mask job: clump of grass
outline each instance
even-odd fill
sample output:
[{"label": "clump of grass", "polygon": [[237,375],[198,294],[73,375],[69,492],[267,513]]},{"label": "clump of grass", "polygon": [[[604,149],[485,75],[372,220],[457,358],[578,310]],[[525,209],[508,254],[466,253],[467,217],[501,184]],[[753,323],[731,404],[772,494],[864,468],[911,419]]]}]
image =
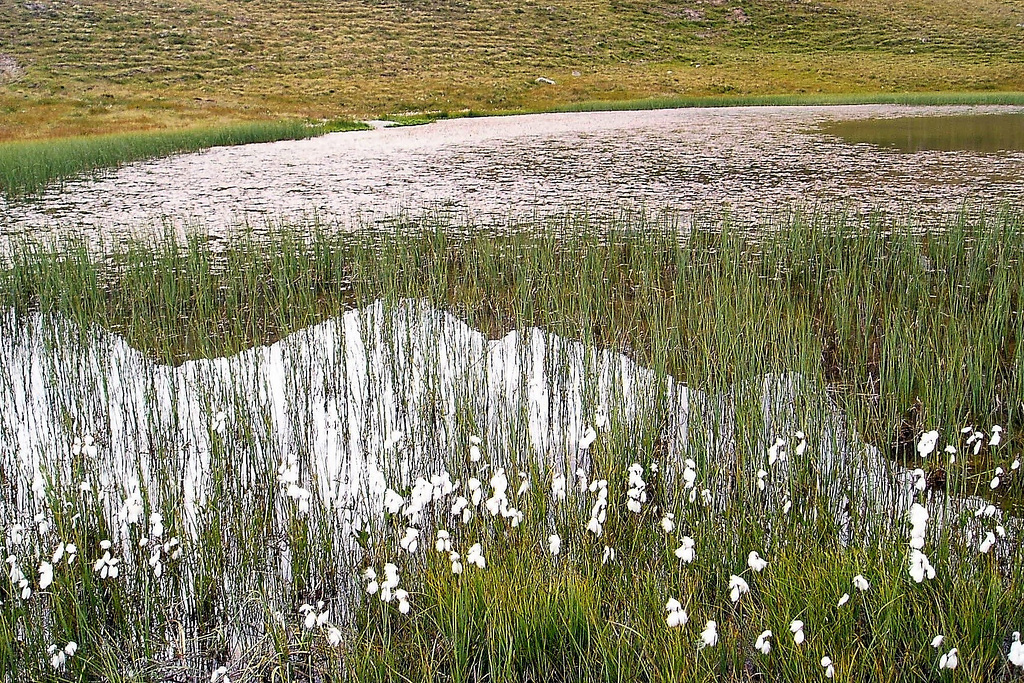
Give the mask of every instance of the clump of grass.
[{"label": "clump of grass", "polygon": [[131,162],[216,147],[291,139],[302,139],[330,132],[366,129],[366,124],[341,119],[312,124],[299,121],[268,121],[241,123],[227,126],[166,131],[153,131],[0,143],[0,187],[9,199],[39,192],[53,182]]},{"label": "clump of grass", "polygon": [[568,112],[640,110],[705,107],[779,106],[845,105],[864,104],[887,104],[925,106],[932,105],[1024,105],[1024,92],[958,92],[820,93],[790,93],[745,95],[651,97],[642,99],[604,100],[571,103],[552,107],[550,111]]}]

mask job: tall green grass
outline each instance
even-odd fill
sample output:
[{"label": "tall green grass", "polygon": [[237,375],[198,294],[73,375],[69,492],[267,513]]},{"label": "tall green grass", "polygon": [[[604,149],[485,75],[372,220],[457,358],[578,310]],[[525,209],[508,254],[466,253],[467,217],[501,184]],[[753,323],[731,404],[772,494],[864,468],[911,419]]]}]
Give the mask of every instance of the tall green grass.
[{"label": "tall green grass", "polygon": [[[100,539],[118,535],[107,520],[120,503],[119,488],[109,503],[76,492],[81,477],[99,484],[95,465],[110,455],[134,458],[133,443],[100,443],[100,461],[59,453],[48,493],[55,528],[80,546],[79,564],[62,570],[54,589],[27,602],[0,576],[0,668],[10,680],[204,678],[224,664],[234,680],[522,681],[808,680],[823,677],[822,656],[834,659],[840,680],[1015,680],[1006,658],[1009,632],[1020,628],[1024,581],[1019,518],[1003,517],[1012,539],[985,556],[959,534],[978,525],[972,505],[992,501],[1012,511],[1023,493],[1018,473],[990,491],[991,472],[1019,455],[1024,392],[1021,360],[1024,214],[1009,209],[990,215],[958,215],[939,225],[828,213],[782,216],[756,233],[709,227],[683,232],[640,216],[599,223],[577,215],[523,233],[440,223],[403,223],[386,232],[339,234],[312,224],[224,241],[163,239],[105,251],[81,242],[19,245],[0,275],[0,309],[15,311],[0,352],[40,334],[55,366],[76,369],[52,380],[61,387],[65,422],[46,426],[58,435],[79,428],[75,416],[126,380],[150,381],[121,365],[65,364],[99,343],[96,325],[118,333],[157,362],[176,364],[265,344],[376,300],[393,309],[410,297],[451,312],[493,338],[532,326],[633,358],[662,381],[670,374],[694,389],[733,401],[734,440],[723,448],[704,432],[724,417],[713,404],[696,405],[688,448],[716,505],[690,504],[679,478],[682,454],[665,452],[665,391],[653,388],[632,424],[615,416],[587,455],[587,477],[608,480],[609,514],[600,540],[583,529],[595,495],[574,492],[560,505],[550,499],[552,475],[561,470],[576,489],[569,462],[536,457],[512,419],[487,423],[488,407],[471,384],[460,388],[454,451],[428,438],[444,416],[385,461],[388,484],[408,496],[411,479],[445,470],[465,482],[505,466],[514,492],[522,469],[532,488],[510,496],[526,517],[518,529],[481,511],[469,524],[454,524],[441,504],[424,515],[418,555],[397,548],[408,522],[398,514],[372,519],[350,556],[335,552],[343,533],[335,511],[317,504],[304,516],[274,481],[282,455],[259,396],[282,389],[299,417],[310,408],[303,387],[325,376],[346,409],[339,366],[303,366],[300,343],[284,387],[255,386],[250,374],[233,377],[226,395],[204,396],[212,412],[222,403],[233,411],[228,431],[211,439],[209,501],[196,522],[197,538],[158,582],[147,569],[137,527],[117,550],[127,560],[121,581],[100,581],[92,567]],[[850,486],[864,450],[828,443],[837,404],[846,423],[881,448],[886,461],[926,469],[933,517],[927,550],[940,575],[918,585],[907,578],[905,518],[891,507],[866,518],[859,505],[873,494]],[[164,513],[168,533],[184,535],[177,479],[188,450],[160,427],[178,405],[146,404],[154,446],[136,464],[159,473],[143,500]],[[361,570],[398,560],[413,605],[409,615],[361,591]],[[786,423],[770,423],[762,404],[762,377],[797,372],[816,390],[800,394]],[[433,551],[433,532],[448,527],[464,561],[467,544],[482,543],[488,567],[453,576],[449,557]],[[787,439],[792,463],[785,479],[772,471],[767,495],[755,485],[769,433]],[[918,459],[912,444],[932,427],[963,456],[955,468],[943,454]],[[972,456],[961,427],[1003,425],[1010,439]],[[626,511],[627,467],[641,463],[650,496],[640,515]],[[326,625],[305,629],[297,608],[323,600],[342,642],[329,645]],[[43,654],[49,645],[72,639],[82,647],[65,673],[54,673]],[[930,640],[941,632],[962,660],[954,674],[938,672]],[[668,596],[681,600],[691,616],[687,627],[668,629],[663,608]],[[682,532],[697,538],[697,560],[685,566],[672,553]],[[726,595],[730,573],[745,575],[753,591],[734,605]],[[720,641],[713,649],[694,644],[707,619],[718,621]],[[13,480],[20,471],[11,429],[0,463]],[[372,319],[364,324],[398,350],[410,341]],[[322,454],[311,442],[299,448],[303,477]],[[808,641],[796,647],[787,628],[794,617],[806,622]],[[484,436],[482,463],[465,458],[470,434]],[[775,634],[768,657],[753,651],[754,639],[766,628]],[[771,560],[760,575],[745,569],[749,549]],[[0,386],[8,387],[23,369],[10,361],[0,366]],[[791,428],[805,429],[811,450],[797,456]],[[53,328],[17,332],[42,312]],[[835,521],[845,496],[854,512],[847,527]],[[413,399],[380,394],[372,411]],[[51,549],[18,555],[28,571]],[[571,371],[565,360],[549,358],[552,378]],[[678,530],[666,536],[658,521],[673,512]],[[558,557],[546,551],[550,532],[563,539]],[[859,572],[873,587],[861,595],[850,583]],[[443,358],[428,354],[422,365],[428,378]],[[832,446],[844,456],[837,467],[822,456]],[[616,560],[602,564],[603,545],[616,548]],[[286,576],[275,552],[289,547]]]},{"label": "tall green grass", "polygon": [[166,131],[155,131],[0,143],[0,189],[10,198],[41,192],[49,184],[79,175],[136,161],[215,147],[293,139],[304,139],[332,131],[366,129],[366,124],[343,120],[314,124],[294,120],[250,122],[212,128],[200,128]]},{"label": "tall green grass", "polygon": [[495,337],[524,326],[538,326],[564,336],[623,351],[640,362],[699,385],[713,381],[719,385],[768,371],[798,370],[824,376],[864,419],[862,428],[881,443],[897,445],[928,424],[1019,423],[1024,397],[1018,341],[1024,333],[1020,310],[1024,274],[1018,253],[1024,245],[1024,218],[1018,210],[1006,209],[986,215],[955,215],[932,225],[877,216],[857,219],[839,211],[775,216],[756,229],[699,228],[681,237],[673,226],[637,214],[608,222],[579,216],[556,220],[533,231],[507,232],[438,223],[408,223],[390,232],[331,233],[309,223],[265,238],[253,233],[213,250],[199,234],[180,244],[171,239],[136,244],[98,257],[86,243],[24,244],[13,253],[13,266],[0,275],[0,305],[58,311],[84,324],[99,324],[124,335],[132,344],[165,363],[221,355],[266,342],[378,298],[426,298]]},{"label": "tall green grass", "polygon": [[707,96],[689,97],[656,97],[641,99],[591,101],[558,106],[550,110],[562,112],[640,110],[703,107],[846,105],[863,104],[925,105],[1024,105],[1024,93],[1016,92],[894,92],[889,93],[824,93],[802,94]]}]

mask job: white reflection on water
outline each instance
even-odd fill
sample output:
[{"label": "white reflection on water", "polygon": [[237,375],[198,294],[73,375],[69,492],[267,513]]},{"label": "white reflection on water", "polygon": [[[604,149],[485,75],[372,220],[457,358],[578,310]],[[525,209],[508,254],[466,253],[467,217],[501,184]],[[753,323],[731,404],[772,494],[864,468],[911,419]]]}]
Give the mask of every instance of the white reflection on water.
[{"label": "white reflection on water", "polygon": [[447,120],[424,126],[333,134],[313,139],[223,148],[127,166],[95,180],[75,180],[32,201],[0,206],[0,230],[9,235],[71,229],[116,236],[199,222],[218,235],[245,221],[260,227],[264,222],[314,215],[327,222],[373,221],[407,208],[419,211],[442,209],[483,222],[525,219],[583,209],[600,214],[627,208],[681,212],[718,212],[725,208],[743,216],[792,204],[843,203],[853,209],[877,208],[923,212],[956,210],[965,200],[980,203],[1012,200],[1024,195],[1024,152],[984,155],[946,150],[901,154],[867,145],[852,145],[814,131],[817,124],[839,119],[1022,111],[1021,107],[998,107],[858,105],[831,107],[761,107],[556,114]]},{"label": "white reflection on water", "polygon": [[[723,509],[737,471],[736,452],[765,453],[776,438],[807,431],[821,500],[817,504],[845,524],[850,501],[861,506],[858,533],[872,535],[871,524],[889,525],[895,510],[908,507],[913,498],[911,475],[859,440],[824,394],[798,375],[767,376],[716,395],[689,388],[608,349],[601,350],[530,327],[493,341],[449,313],[410,300],[390,307],[379,302],[293,334],[268,347],[256,347],[230,357],[189,361],[176,368],[154,363],[117,336],[95,329],[82,336],[72,323],[41,314],[20,321],[8,312],[0,322],[0,472],[10,492],[0,503],[0,513],[9,520],[50,505],[31,489],[41,476],[58,488],[75,491],[85,471],[108,475],[115,500],[139,485],[153,504],[178,508],[193,536],[211,490],[213,472],[227,469],[231,492],[242,498],[276,490],[275,468],[292,459],[298,464],[301,482],[341,528],[341,541],[348,537],[352,524],[380,513],[385,482],[396,487],[445,467],[458,477],[469,433],[481,434],[489,461],[515,472],[537,463],[571,476],[577,466],[591,466],[579,444],[598,410],[607,410],[615,429],[634,437],[656,424],[666,453],[670,482],[686,457],[694,458]],[[71,441],[86,434],[96,437],[99,452],[93,463],[70,456]],[[216,412],[224,410],[231,438],[215,434]],[[754,458],[745,479],[752,482],[759,463]],[[788,462],[778,474],[786,481]]]}]

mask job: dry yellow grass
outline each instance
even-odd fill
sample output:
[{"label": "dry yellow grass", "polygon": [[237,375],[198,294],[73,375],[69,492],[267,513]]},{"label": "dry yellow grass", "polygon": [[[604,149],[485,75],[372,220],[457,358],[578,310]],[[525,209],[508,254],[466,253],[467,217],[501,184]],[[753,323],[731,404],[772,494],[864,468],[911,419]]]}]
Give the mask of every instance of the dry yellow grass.
[{"label": "dry yellow grass", "polygon": [[[533,110],[583,101],[667,96],[961,90],[1024,90],[1024,7],[1020,2],[931,0],[897,3],[874,0],[577,0],[417,0],[272,2],[209,0],[82,0],[76,3],[0,0],[0,53],[13,58],[25,73],[0,85],[0,140],[182,126],[272,117],[368,116],[419,110]],[[535,82],[541,76],[555,80],[554,86]]]}]

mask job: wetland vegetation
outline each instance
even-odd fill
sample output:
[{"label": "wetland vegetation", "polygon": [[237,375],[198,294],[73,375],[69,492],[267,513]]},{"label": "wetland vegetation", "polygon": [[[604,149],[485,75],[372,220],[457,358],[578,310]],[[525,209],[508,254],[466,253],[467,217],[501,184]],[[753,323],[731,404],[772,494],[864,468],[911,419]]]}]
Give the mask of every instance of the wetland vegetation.
[{"label": "wetland vegetation", "polygon": [[[1018,3],[995,0],[692,0],[562,0],[146,2],[0,2],[0,637],[0,683],[47,681],[318,681],[1024,681],[1024,352],[1024,208],[1020,207],[1021,114],[1017,107],[914,109],[913,105],[1024,105],[1024,15]],[[416,128],[177,158],[100,176],[100,169],[214,146],[311,137],[373,118]],[[583,111],[775,105],[756,114],[735,110],[589,115]],[[890,103],[901,107],[806,111],[783,105]],[[544,118],[445,119],[541,111],[565,113]],[[780,209],[798,199],[821,207]]]},{"label": "wetland vegetation", "polygon": [[688,232],[638,214],[603,223],[572,215],[523,231],[437,223],[396,223],[391,230],[339,235],[305,224],[268,236],[98,244],[19,244],[2,274],[2,459],[9,579],[0,583],[0,667],[9,679],[542,680],[732,680],[1019,679],[1022,582],[1020,428],[1024,396],[1021,360],[1024,216],[1010,207],[990,214],[962,214],[941,225],[831,213],[782,215],[753,233],[696,222]]},{"label": "wetland vegetation", "polygon": [[348,120],[313,123],[298,121],[263,121],[234,124],[211,128],[191,128],[182,130],[137,132],[0,143],[0,190],[10,199],[39,192],[50,184],[76,176],[141,160],[214,147],[291,139],[302,139],[334,131],[367,129],[368,125]]}]

